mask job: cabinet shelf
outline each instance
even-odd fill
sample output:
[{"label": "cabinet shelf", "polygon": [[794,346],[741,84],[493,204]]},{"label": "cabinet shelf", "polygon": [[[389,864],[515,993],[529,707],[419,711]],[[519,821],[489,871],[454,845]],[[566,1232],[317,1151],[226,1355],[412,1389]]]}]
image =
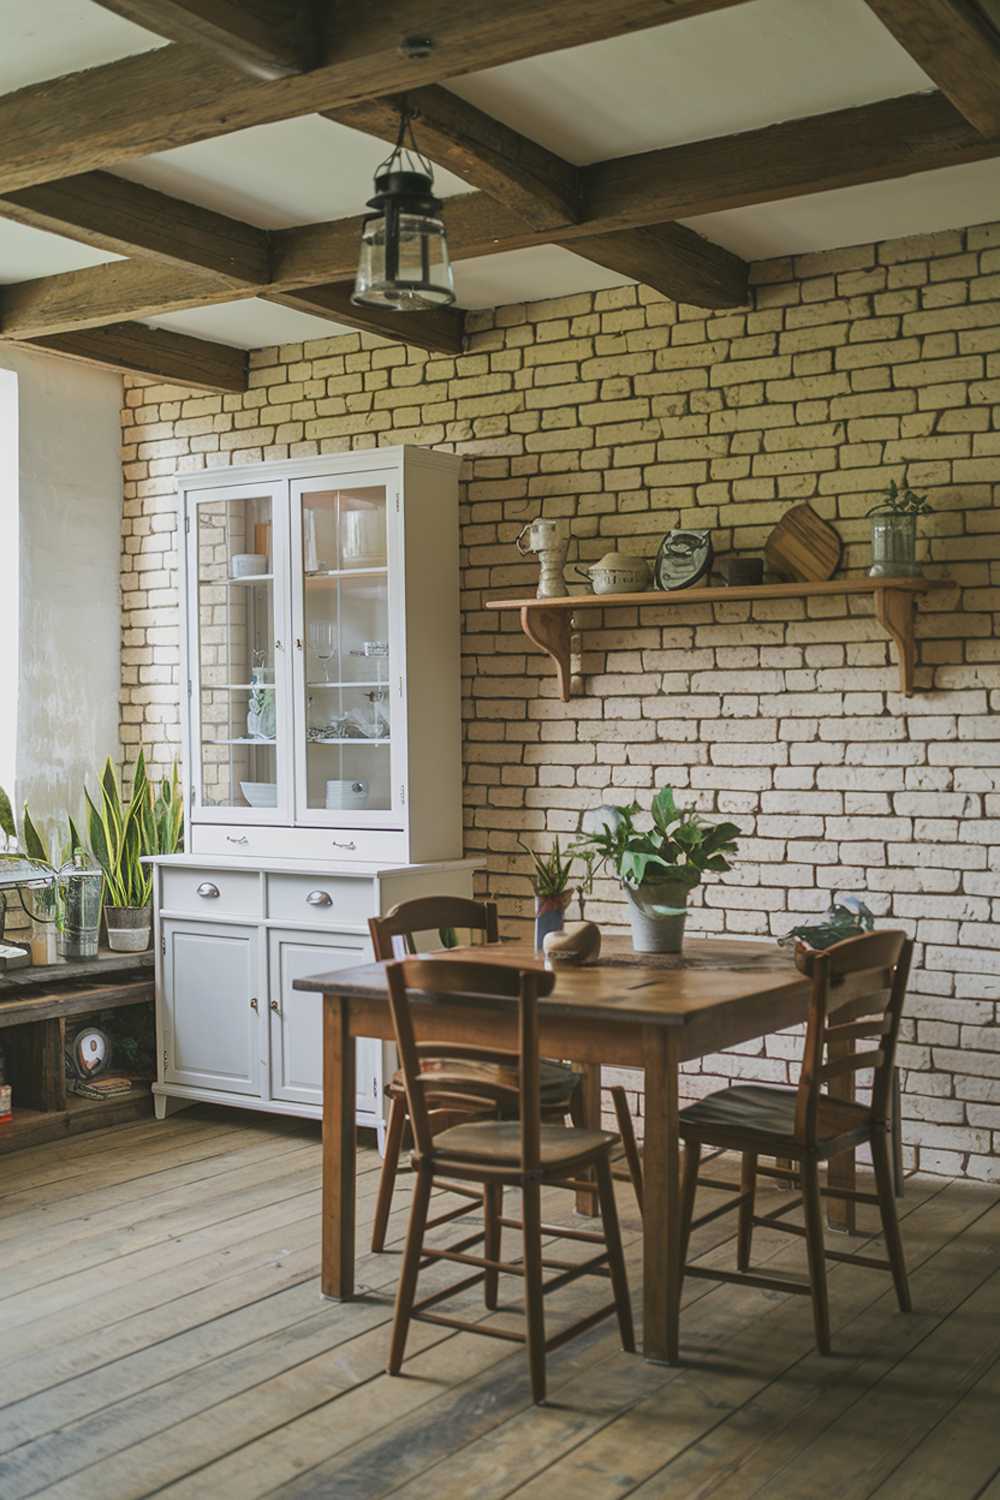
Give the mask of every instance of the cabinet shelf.
[{"label": "cabinet shelf", "polygon": [[242,585],[273,581],[273,573],[262,573],[260,574],[250,574],[239,576],[231,576],[224,581],[231,585]]},{"label": "cabinet shelf", "polygon": [[641,593],[568,595],[554,598],[537,598],[488,601],[486,609],[518,612],[523,633],[554,660],[562,701],[569,701],[571,694],[570,641],[573,614],[582,610],[650,606],[665,608],[728,602],[853,595],[873,596],[877,620],[897,645],[900,671],[900,690],[906,697],[912,694],[915,663],[914,616],[916,596],[952,587],[947,581],[919,578],[868,578],[737,586],[712,586],[667,592],[652,590]]},{"label": "cabinet shelf", "polygon": [[207,745],[226,746],[244,746],[273,747],[277,745],[277,739],[254,738],[244,737],[223,738],[219,739],[206,738],[201,742]]}]

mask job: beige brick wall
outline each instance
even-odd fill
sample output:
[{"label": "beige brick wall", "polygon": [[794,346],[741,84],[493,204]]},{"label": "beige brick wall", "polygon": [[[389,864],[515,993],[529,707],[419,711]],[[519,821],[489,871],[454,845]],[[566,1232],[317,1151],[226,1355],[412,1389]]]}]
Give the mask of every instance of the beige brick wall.
[{"label": "beige brick wall", "polygon": [[[575,830],[581,810],[609,798],[646,800],[667,780],[705,811],[735,817],[745,832],[738,869],[697,893],[692,932],[775,935],[825,907],[833,891],[864,891],[877,914],[916,935],[918,951],[903,1050],[907,1156],[926,1170],[1000,1180],[1000,643],[1000,224],[757,265],[753,310],[709,314],[630,287],[475,314],[468,354],[445,358],[355,334],[255,352],[248,395],[218,397],[130,381],[125,404],[124,667],[121,734],[127,751],[141,739],[164,762],[174,754],[178,731],[175,473],[392,443],[442,445],[467,455],[463,524],[466,851],[483,857],[508,926],[527,920],[531,898],[517,830],[539,843]],[[586,691],[566,705],[557,700],[550,666],[512,626],[482,609],[483,600],[529,589],[535,576],[511,545],[526,518],[566,516],[582,561],[618,546],[651,557],[663,532],[675,524],[712,527],[717,551],[757,551],[789,504],[807,499],[845,538],[845,570],[858,574],[868,563],[866,512],[889,477],[904,477],[936,507],[923,526],[929,571],[955,582],[920,611],[918,693],[903,700],[889,647],[865,600],[839,598],[590,612],[581,650]],[[780,1035],[692,1068],[684,1086],[693,1095],[734,1077],[785,1081],[799,1042]],[[605,880],[589,911],[605,925],[623,923],[619,892]]]}]

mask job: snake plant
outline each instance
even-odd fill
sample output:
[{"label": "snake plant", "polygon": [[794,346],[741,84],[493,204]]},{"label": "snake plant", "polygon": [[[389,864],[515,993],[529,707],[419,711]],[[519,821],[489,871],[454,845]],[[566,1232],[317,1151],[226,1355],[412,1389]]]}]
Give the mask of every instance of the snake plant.
[{"label": "snake plant", "polygon": [[131,797],[124,801],[118,775],[109,757],[100,776],[99,806],[85,788],[88,830],[91,850],[105,877],[105,897],[107,906],[143,908],[151,900],[152,876],[149,867],[141,861],[149,855],[172,853],[180,847],[183,829],[183,806],[175,764],[169,779],[165,777],[155,794],[147,774],[144,753],[140,748],[133,773]]}]

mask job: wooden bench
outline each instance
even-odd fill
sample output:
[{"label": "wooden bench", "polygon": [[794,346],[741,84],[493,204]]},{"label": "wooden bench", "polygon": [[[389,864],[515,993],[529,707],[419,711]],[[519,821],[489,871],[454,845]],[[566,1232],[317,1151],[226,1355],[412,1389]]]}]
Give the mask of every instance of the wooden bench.
[{"label": "wooden bench", "polygon": [[152,1113],[152,1097],[149,1083],[138,1084],[130,1093],[111,1100],[94,1100],[67,1093],[64,1057],[67,1019],[154,1000],[153,953],[135,955],[103,954],[95,961],[58,964],[20,969],[0,978],[0,1046],[6,1059],[7,1077],[13,1089],[13,1124],[0,1125],[0,1154],[73,1133],[101,1128]]}]

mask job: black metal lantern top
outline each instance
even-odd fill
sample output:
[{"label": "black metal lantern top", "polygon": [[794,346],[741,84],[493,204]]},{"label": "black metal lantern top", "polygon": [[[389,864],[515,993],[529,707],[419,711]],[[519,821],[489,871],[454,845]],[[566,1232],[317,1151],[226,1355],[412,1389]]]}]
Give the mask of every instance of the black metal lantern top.
[{"label": "black metal lantern top", "polygon": [[390,307],[403,312],[452,304],[455,294],[444,225],[440,217],[441,203],[433,194],[433,168],[417,147],[413,133],[411,112],[403,108],[395,149],[376,171],[375,192],[367,206],[374,211],[363,219],[359,265],[352,301],[358,305]]}]

